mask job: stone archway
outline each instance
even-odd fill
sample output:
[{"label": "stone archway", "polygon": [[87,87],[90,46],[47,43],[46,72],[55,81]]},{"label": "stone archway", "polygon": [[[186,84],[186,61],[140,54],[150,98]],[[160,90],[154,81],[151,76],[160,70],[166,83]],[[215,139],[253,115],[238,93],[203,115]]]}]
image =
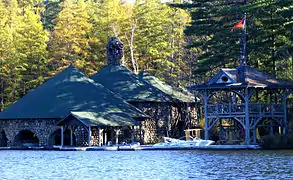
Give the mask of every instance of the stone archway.
[{"label": "stone archway", "polygon": [[[60,146],[61,144],[61,129],[58,129],[56,130],[52,133],[51,134],[49,137],[48,145],[50,146],[54,146],[55,145]],[[70,141],[71,135],[71,133],[69,129],[66,129],[63,134],[64,140],[64,146],[70,146],[71,144],[71,139]],[[72,133],[73,146],[76,146],[76,137],[74,133]]]},{"label": "stone archway", "polygon": [[29,130],[23,130],[21,131],[15,136],[14,141],[14,145],[17,146],[34,147],[35,147],[39,146],[39,141],[40,143],[38,136],[37,138],[36,134]]},{"label": "stone archway", "polygon": [[3,129],[0,133],[0,147],[7,147],[7,145],[8,141],[7,143],[8,140],[4,130]]}]

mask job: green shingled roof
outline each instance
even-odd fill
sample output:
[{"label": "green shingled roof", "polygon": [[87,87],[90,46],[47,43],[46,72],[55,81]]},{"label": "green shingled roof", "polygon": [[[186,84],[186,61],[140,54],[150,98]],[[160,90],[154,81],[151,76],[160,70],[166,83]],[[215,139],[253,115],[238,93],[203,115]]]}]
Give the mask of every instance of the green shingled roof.
[{"label": "green shingled roof", "polygon": [[120,65],[108,65],[91,77],[96,82],[101,84],[113,92],[117,94],[128,102],[172,102],[173,100],[171,96],[167,94],[138,77],[138,76],[124,66]]},{"label": "green shingled roof", "polygon": [[159,89],[165,93],[171,96],[172,98],[182,102],[195,102],[195,97],[190,93],[186,90],[182,89],[176,89],[162,81],[155,77],[150,75],[149,73],[144,73],[142,72],[138,75],[140,79],[146,81],[152,85],[153,86]]},{"label": "green shingled roof", "polygon": [[67,116],[59,122],[58,121],[57,125],[62,125],[67,123],[63,122],[65,121],[72,118],[72,116],[77,119],[85,125],[88,126],[94,126],[105,127],[112,126],[110,127],[121,126],[132,126],[139,125],[138,121],[135,120],[131,117],[125,113],[121,113],[113,112],[100,116],[99,113],[91,112],[86,112],[82,111],[84,112],[72,112]]},{"label": "green shingled roof", "polygon": [[[108,117],[108,114],[115,113],[125,113],[124,117],[141,118],[147,117],[142,112],[119,97],[101,85],[96,83],[78,70],[72,66],[70,66],[60,73],[29,93],[14,104],[8,107],[7,109],[0,113],[0,119],[46,118],[62,118],[73,112],[89,112],[95,114],[93,121],[99,117]],[[110,117],[106,119],[110,121]],[[88,119],[91,119],[90,115]]]}]

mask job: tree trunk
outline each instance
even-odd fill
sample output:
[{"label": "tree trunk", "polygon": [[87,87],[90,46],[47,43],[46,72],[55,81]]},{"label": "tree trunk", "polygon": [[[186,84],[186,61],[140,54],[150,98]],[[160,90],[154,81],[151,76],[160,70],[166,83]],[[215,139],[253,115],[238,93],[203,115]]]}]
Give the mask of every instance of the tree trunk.
[{"label": "tree trunk", "polygon": [[128,42],[130,51],[131,61],[134,73],[136,73],[137,75],[139,68],[138,70],[139,65],[138,67],[138,62],[135,60],[134,53],[133,40],[134,42],[134,34],[136,27],[136,25],[132,25],[130,33],[130,37],[129,39],[127,35],[125,32],[125,36]]}]

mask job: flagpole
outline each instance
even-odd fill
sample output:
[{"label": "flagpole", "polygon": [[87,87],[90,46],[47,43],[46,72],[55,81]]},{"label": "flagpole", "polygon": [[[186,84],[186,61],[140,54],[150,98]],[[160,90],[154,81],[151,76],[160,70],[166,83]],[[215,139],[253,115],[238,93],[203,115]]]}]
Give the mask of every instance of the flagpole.
[{"label": "flagpole", "polygon": [[247,65],[247,59],[246,44],[246,12],[244,15],[244,19],[245,25],[244,23],[243,38],[243,60],[242,58],[243,65]]}]

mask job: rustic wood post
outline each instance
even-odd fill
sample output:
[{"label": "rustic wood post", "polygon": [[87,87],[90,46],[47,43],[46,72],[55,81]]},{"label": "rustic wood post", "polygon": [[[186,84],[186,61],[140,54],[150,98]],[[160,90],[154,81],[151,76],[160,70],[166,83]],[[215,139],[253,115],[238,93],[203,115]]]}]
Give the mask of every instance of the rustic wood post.
[{"label": "rustic wood post", "polygon": [[103,140],[105,145],[107,145],[107,133],[108,132],[104,131],[104,140]]},{"label": "rustic wood post", "polygon": [[70,130],[70,146],[73,146],[73,131],[71,127]]},{"label": "rustic wood post", "polygon": [[133,144],[134,142],[134,132],[135,134],[134,126],[131,126],[132,133],[131,136],[131,140]]},{"label": "rustic wood post", "polygon": [[65,127],[61,126],[61,147],[65,146],[64,145],[64,136],[63,131],[64,133],[64,128]]},{"label": "rustic wood post", "polygon": [[91,144],[91,126],[89,126],[88,129],[88,145],[90,148]]},{"label": "rustic wood post", "polygon": [[98,128],[98,146],[101,146],[102,142],[101,139],[102,141],[102,133],[104,129]]},{"label": "rustic wood post", "polygon": [[286,135],[287,131],[286,133],[287,127],[287,104],[286,103],[287,97],[286,96],[285,97],[284,96],[282,101],[283,107],[283,111],[284,117],[282,125],[283,129],[282,134],[285,135]]},{"label": "rustic wood post", "polygon": [[205,140],[209,140],[209,122],[208,122],[209,120],[207,116],[209,114],[207,113],[208,107],[207,109],[208,103],[208,96],[206,91],[203,96],[204,100],[204,109],[205,125],[205,129],[204,127],[205,131]]},{"label": "rustic wood post", "polygon": [[[273,135],[273,126],[272,119],[270,119],[270,130],[269,128],[270,135]],[[272,111],[272,110],[271,109],[271,111]]]},{"label": "rustic wood post", "polygon": [[249,101],[248,90],[246,87],[245,92],[245,141],[248,146],[250,143],[250,125],[249,118],[250,120],[249,115]]},{"label": "rustic wood post", "polygon": [[116,145],[118,145],[119,141],[119,136],[118,138],[120,130],[121,129],[117,129],[115,130],[116,134]]},{"label": "rustic wood post", "polygon": [[222,119],[220,119],[219,122],[219,126],[220,130],[219,137],[220,144],[222,144],[223,141],[224,143],[223,136],[223,130],[222,123]]},{"label": "rustic wood post", "polygon": [[253,130],[253,144],[256,144],[256,127],[254,127]]}]

